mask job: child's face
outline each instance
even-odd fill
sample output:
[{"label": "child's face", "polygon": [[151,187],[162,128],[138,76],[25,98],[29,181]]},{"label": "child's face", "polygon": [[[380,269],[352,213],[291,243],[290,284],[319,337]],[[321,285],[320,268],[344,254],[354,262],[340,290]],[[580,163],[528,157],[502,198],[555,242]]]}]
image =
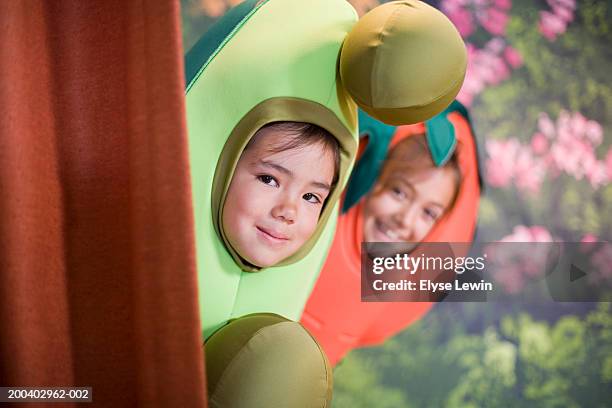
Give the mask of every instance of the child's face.
[{"label": "child's face", "polygon": [[281,144],[287,136],[282,132],[272,129],[263,129],[254,142],[242,154],[231,182],[225,202],[223,214],[223,226],[227,239],[242,258],[255,266],[266,267],[274,265],[297,252],[315,231],[324,202],[329,193],[334,174],[334,156],[320,144],[307,145],[275,153],[270,152],[270,148]]},{"label": "child's face", "polygon": [[434,167],[429,167],[417,169],[413,168],[406,169],[405,164],[391,162],[385,166],[379,180],[365,202],[363,225],[364,242],[411,242],[416,243],[422,241],[438,220],[450,206],[454,196],[456,188],[453,170],[447,167],[438,168]]}]

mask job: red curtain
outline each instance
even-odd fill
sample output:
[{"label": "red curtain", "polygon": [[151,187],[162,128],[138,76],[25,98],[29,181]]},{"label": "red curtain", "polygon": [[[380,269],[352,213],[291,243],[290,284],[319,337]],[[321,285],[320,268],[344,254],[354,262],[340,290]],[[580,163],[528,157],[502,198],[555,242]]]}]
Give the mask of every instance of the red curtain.
[{"label": "red curtain", "polygon": [[170,1],[81,0],[39,1],[0,1],[0,386],[92,386],[94,406],[205,407],[204,365],[197,302],[194,239],[187,151],[179,3]]}]

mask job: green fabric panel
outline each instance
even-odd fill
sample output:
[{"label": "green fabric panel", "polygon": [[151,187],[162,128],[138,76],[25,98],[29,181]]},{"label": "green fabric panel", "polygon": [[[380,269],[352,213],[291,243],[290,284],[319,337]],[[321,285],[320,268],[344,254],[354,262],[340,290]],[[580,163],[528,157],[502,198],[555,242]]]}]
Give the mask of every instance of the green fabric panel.
[{"label": "green fabric panel", "polygon": [[385,124],[373,118],[360,109],[358,114],[359,120],[359,129],[360,137],[368,137],[368,143],[359,161],[356,165],[351,175],[345,195],[342,212],[345,212],[358,202],[361,197],[367,193],[378,177],[381,165],[386,156],[389,144],[395,132],[396,127]]},{"label": "green fabric panel", "polygon": [[[226,141],[243,117],[262,102],[276,98],[294,98],[320,105],[334,114],[352,137],[352,151],[357,148],[357,111],[354,103],[337,80],[337,63],[340,47],[346,35],[357,19],[354,9],[344,0],[270,0],[255,10],[213,56],[203,71],[191,85],[186,96],[187,116],[195,223],[200,313],[205,338],[232,318],[259,311],[272,312],[297,320],[319,272],[334,234],[335,217],[330,217],[317,242],[303,259],[290,265],[268,268],[258,273],[243,272],[220,240],[214,228],[211,197],[214,174]],[[340,180],[340,188],[347,182],[345,178]],[[330,210],[338,203],[329,203]]]},{"label": "green fabric panel", "polygon": [[210,407],[327,407],[331,399],[332,381],[332,371],[326,356],[316,341],[299,323],[290,321],[277,315],[265,313],[248,315],[230,322],[209,338],[205,346],[208,394],[210,398]]},{"label": "green fabric panel", "polygon": [[229,10],[218,23],[214,24],[206,33],[189,51],[185,57],[185,73],[186,87],[188,88],[202,67],[202,61],[207,61],[234,29],[240,25],[243,20],[247,19],[259,0],[247,0]]}]

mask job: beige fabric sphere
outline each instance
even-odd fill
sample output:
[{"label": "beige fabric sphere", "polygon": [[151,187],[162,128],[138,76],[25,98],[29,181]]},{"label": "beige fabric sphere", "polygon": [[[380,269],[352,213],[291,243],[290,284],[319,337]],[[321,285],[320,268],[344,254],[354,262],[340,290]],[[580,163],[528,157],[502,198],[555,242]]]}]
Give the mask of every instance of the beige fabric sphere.
[{"label": "beige fabric sphere", "polygon": [[423,2],[415,0],[404,0],[387,3],[375,8],[361,18],[348,35],[343,45],[340,60],[340,72],[342,83],[362,109],[375,118],[391,125],[403,125],[427,120],[447,107],[454,99],[462,86],[467,66],[467,55],[466,48],[456,28],[444,14]]}]

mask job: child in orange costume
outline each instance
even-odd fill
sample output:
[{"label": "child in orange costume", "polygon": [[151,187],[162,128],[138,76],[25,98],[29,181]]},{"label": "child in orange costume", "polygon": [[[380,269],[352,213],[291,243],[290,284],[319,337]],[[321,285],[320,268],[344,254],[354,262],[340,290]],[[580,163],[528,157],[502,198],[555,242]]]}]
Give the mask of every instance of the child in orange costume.
[{"label": "child in orange costume", "polygon": [[[353,348],[378,344],[419,319],[432,307],[432,303],[425,302],[361,303],[360,277],[361,243],[364,239],[364,210],[366,197],[339,218],[335,237],[327,259],[318,280],[306,305],[301,321],[323,347],[333,366]],[[471,242],[474,236],[481,185],[478,168],[477,149],[465,108],[455,101],[442,115],[442,133],[445,122],[454,136],[452,148],[446,150],[453,153],[460,176],[453,203],[434,224],[422,241],[427,242]],[[441,128],[419,124],[396,128],[390,143],[391,150],[405,138],[423,135],[428,129],[430,146],[435,149],[436,132]],[[442,161],[438,160],[437,166],[445,165],[450,157],[445,157]],[[398,236],[394,233],[389,233],[391,239]],[[379,238],[384,238],[384,228]],[[412,238],[419,235],[412,232]]]}]

